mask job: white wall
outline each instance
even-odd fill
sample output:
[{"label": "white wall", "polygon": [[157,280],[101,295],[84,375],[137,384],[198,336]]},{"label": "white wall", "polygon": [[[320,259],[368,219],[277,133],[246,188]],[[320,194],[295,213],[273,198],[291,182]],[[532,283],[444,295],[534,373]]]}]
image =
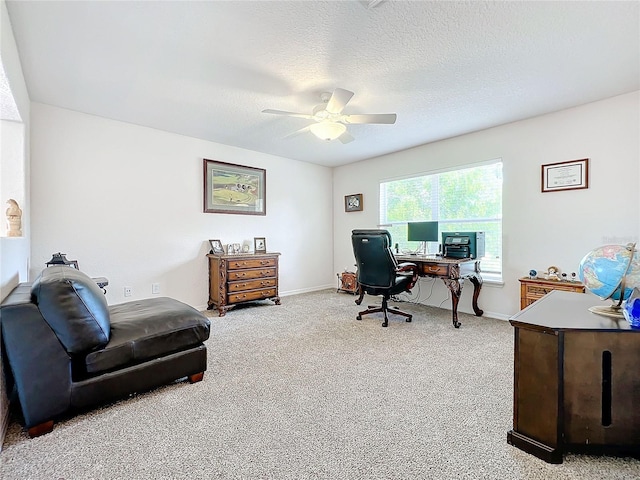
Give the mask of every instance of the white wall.
[{"label": "white wall", "polygon": [[[532,268],[542,271],[554,264],[565,272],[577,272],[581,257],[597,246],[608,243],[625,243],[638,240],[640,233],[638,209],[640,202],[638,185],[640,157],[640,91],[594,103],[482,131],[337,168],[334,173],[334,270],[339,271],[354,263],[349,234],[353,228],[375,228],[378,223],[379,181],[499,158],[503,160],[503,266],[504,286],[485,284],[478,302],[487,315],[505,319],[519,310],[519,279]],[[541,193],[541,164],[590,158],[589,189],[582,190]],[[344,195],[364,193],[364,212],[345,213],[343,206]],[[441,282],[437,282],[428,304],[439,305],[449,294]],[[463,289],[459,310],[471,312],[471,285]],[[451,307],[449,300],[442,306]]]},{"label": "white wall", "polygon": [[[78,261],[81,269],[92,276],[106,276],[109,280],[107,299],[110,304],[151,296],[151,283],[160,282],[161,295],[171,296],[199,308],[205,308],[208,297],[208,276],[206,254],[209,250],[208,239],[221,239],[225,244],[266,237],[268,251],[280,251],[280,295],[335,286],[330,259],[333,255],[332,212],[332,169],[236,148],[34,103],[31,111],[32,266],[30,274],[33,278],[56,251]],[[267,169],[266,216],[203,213],[203,158]],[[133,297],[123,297],[123,286],[133,287]]]}]

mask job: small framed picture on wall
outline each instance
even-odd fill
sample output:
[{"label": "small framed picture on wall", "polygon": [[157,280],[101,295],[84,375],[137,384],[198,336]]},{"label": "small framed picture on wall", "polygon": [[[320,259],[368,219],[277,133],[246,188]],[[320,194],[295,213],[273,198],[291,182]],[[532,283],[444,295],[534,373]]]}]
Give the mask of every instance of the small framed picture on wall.
[{"label": "small framed picture on wall", "polygon": [[541,169],[542,183],[541,190],[543,193],[548,192],[568,190],[585,189],[589,187],[589,159],[581,159],[577,160],[567,161],[542,165]]},{"label": "small framed picture on wall", "polygon": [[254,253],[266,253],[266,239],[263,237],[255,237],[254,240]]},{"label": "small framed picture on wall", "polygon": [[363,194],[352,194],[345,196],[345,212],[363,211]]}]

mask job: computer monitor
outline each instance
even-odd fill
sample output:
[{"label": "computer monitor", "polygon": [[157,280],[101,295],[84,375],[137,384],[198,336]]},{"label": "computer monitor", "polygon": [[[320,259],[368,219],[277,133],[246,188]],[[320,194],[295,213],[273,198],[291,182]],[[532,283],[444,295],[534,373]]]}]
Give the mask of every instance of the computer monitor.
[{"label": "computer monitor", "polygon": [[438,221],[426,221],[424,222],[408,222],[407,239],[409,241],[432,242],[439,241],[438,230]]},{"label": "computer monitor", "polygon": [[428,254],[427,242],[435,242],[439,241],[438,230],[438,221],[426,221],[424,222],[408,222],[407,239],[409,241],[417,241],[421,242],[421,246],[424,254]]}]

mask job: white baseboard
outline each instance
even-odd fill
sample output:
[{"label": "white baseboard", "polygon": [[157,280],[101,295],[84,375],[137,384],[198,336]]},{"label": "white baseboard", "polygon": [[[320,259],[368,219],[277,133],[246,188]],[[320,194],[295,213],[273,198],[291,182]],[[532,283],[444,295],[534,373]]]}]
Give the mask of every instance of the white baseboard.
[{"label": "white baseboard", "polygon": [[[325,285],[313,287],[304,289],[300,289],[287,291],[280,291],[279,294],[280,297],[284,297],[294,295],[319,291],[327,289],[338,289],[334,284],[329,284]],[[198,311],[203,312],[209,307],[205,304],[205,305],[194,306]]]},{"label": "white baseboard", "polygon": [[307,293],[324,290],[328,289],[332,289],[336,290],[338,288],[333,284],[326,285],[308,288],[304,289],[290,290],[291,291],[280,292],[281,297],[289,296],[298,294]]}]

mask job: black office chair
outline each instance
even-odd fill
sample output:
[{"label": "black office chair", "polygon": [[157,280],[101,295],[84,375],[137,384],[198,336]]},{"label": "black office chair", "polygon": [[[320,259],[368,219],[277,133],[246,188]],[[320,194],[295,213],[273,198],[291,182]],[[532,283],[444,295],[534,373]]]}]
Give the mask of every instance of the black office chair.
[{"label": "black office chair", "polygon": [[405,322],[411,322],[413,316],[394,307],[388,308],[388,301],[391,296],[404,291],[408,292],[415,284],[418,278],[418,266],[409,262],[398,264],[391,249],[391,236],[387,230],[352,230],[352,242],[357,268],[357,278],[360,289],[360,296],[355,302],[360,305],[365,293],[371,295],[382,296],[382,307],[371,306],[366,310],[358,313],[356,319],[361,320],[363,315],[371,313],[382,312],[384,316],[383,328],[388,326],[387,312],[401,315],[407,317]]}]

